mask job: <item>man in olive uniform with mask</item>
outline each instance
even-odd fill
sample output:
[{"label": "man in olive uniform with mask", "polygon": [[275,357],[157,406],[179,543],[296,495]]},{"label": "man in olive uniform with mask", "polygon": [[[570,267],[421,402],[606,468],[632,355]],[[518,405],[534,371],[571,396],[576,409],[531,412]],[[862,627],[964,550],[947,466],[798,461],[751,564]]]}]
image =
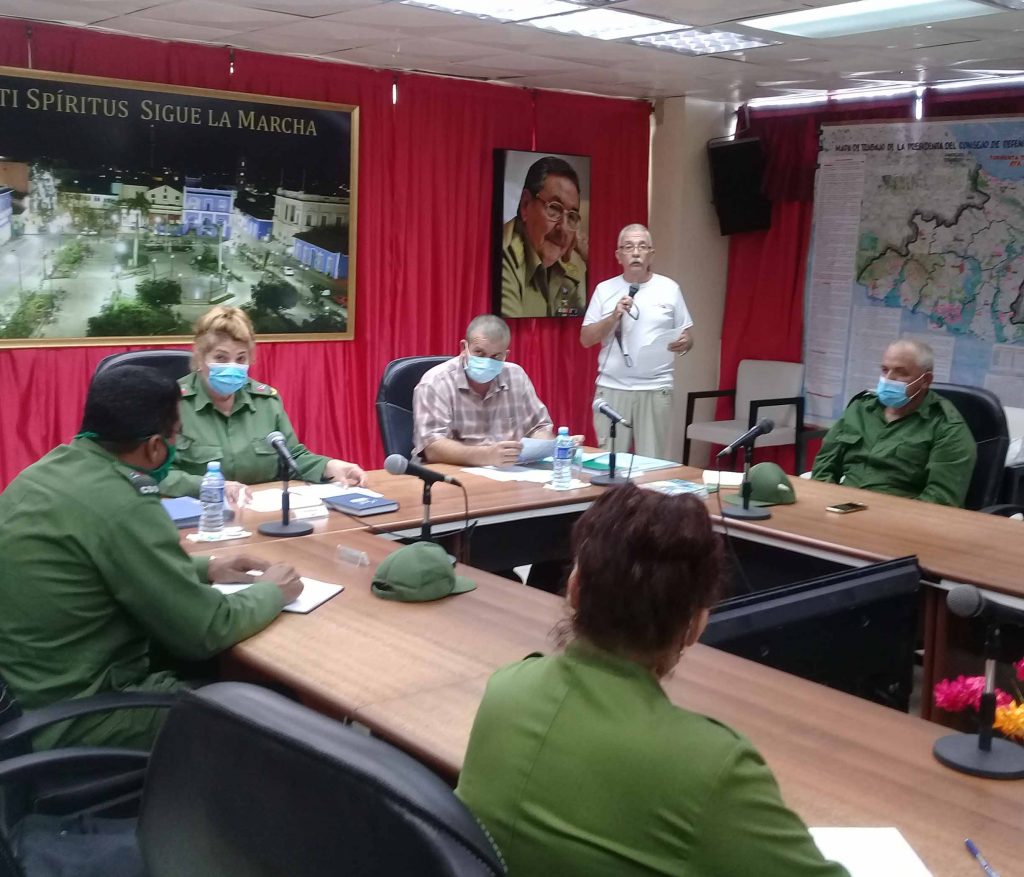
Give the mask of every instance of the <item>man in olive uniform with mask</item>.
[{"label": "man in olive uniform with mask", "polygon": [[929,345],[908,338],[891,343],[883,357],[876,391],[855,397],[826,436],[811,472],[814,479],[950,506],[963,506],[975,465],[978,447],[965,421],[952,403],[929,389],[933,379],[934,355]]},{"label": "man in olive uniform with mask", "polygon": [[507,361],[511,335],[508,326],[500,317],[488,314],[476,317],[469,325],[458,356],[427,371],[414,391],[414,453],[428,462],[470,466],[501,466],[515,464],[522,447],[521,439],[527,437],[550,439],[554,437],[551,419],[545,406],[539,399],[530,380],[520,366]]},{"label": "man in olive uniform with mask", "polygon": [[[190,661],[206,659],[266,627],[303,588],[293,568],[244,555],[213,558],[189,557],[180,547],[178,531],[159,501],[159,485],[173,461],[180,389],[174,381],[147,367],[120,366],[98,375],[89,390],[80,434],[21,472],[0,497],[0,555],[4,560],[4,574],[0,579],[0,669],[17,701],[28,710],[59,701],[115,691],[170,691],[184,684],[171,672],[150,666],[150,646],[155,639],[173,656]],[[79,719],[36,736],[36,747],[74,744],[149,745],[159,727],[164,712],[143,709],[117,711]],[[207,583],[252,581],[251,570],[264,571],[259,581],[245,590],[226,597]]]}]

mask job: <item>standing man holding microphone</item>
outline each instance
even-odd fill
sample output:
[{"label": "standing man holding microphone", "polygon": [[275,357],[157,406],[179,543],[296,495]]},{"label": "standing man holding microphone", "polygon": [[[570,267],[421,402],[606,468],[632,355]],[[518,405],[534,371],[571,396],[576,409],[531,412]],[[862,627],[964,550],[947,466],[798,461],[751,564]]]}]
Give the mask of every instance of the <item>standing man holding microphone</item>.
[{"label": "standing man holding microphone", "polygon": [[[649,230],[641,224],[630,224],[619,232],[616,260],[624,267],[621,275],[598,284],[586,312],[580,334],[581,344],[586,348],[601,344],[595,395],[629,421],[634,453],[664,459],[668,453],[668,431],[672,404],[674,359],[688,352],[693,343],[690,331],[693,322],[677,283],[652,271],[654,248]],[[594,423],[600,446],[607,449],[610,420],[595,410]]]}]

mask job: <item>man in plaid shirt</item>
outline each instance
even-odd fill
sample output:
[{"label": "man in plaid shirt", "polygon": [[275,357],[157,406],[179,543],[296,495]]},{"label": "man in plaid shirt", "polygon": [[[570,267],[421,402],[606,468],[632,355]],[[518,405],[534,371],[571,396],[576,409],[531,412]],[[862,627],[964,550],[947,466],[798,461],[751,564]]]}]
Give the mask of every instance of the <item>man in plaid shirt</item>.
[{"label": "man in plaid shirt", "polygon": [[515,464],[522,448],[521,438],[553,439],[554,433],[551,419],[523,368],[507,361],[511,337],[508,325],[499,317],[487,314],[475,317],[469,325],[458,356],[426,372],[414,392],[414,454],[431,463],[447,463],[465,466],[502,466]]}]

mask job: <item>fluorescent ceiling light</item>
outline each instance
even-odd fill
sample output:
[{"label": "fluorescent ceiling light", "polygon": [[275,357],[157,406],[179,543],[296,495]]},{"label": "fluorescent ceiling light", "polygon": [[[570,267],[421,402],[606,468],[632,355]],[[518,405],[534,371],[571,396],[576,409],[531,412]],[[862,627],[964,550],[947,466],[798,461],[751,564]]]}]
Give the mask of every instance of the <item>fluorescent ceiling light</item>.
[{"label": "fluorescent ceiling light", "polygon": [[754,98],[746,103],[750,108],[762,108],[785,107],[811,105],[824,103],[828,102],[828,92],[822,92],[797,95],[792,95],[773,97]]},{"label": "fluorescent ceiling light", "polygon": [[564,0],[401,0],[402,4],[422,7],[434,10],[504,21],[520,21],[524,19],[580,10],[580,5]]},{"label": "fluorescent ceiling light", "polygon": [[676,31],[633,38],[633,43],[690,55],[698,55],[713,54],[768,46],[779,44],[774,41],[723,31],[705,31],[691,28],[686,30]]},{"label": "fluorescent ceiling light", "polygon": [[939,83],[929,87],[937,91],[990,88],[996,86],[1019,85],[1024,84],[1024,76],[1006,76],[1002,77],[955,81]]},{"label": "fluorescent ceiling light", "polygon": [[636,36],[678,30],[685,25],[612,9],[590,9],[526,21],[520,21],[519,23],[562,33],[606,40],[624,39]]},{"label": "fluorescent ceiling light", "polygon": [[831,92],[831,96],[835,101],[856,100],[893,97],[917,92],[918,85],[883,88],[858,88],[838,89]]},{"label": "fluorescent ceiling light", "polygon": [[741,21],[744,26],[802,37],[821,38],[835,37],[993,14],[998,9],[976,0],[902,0],[898,3],[891,0],[858,0],[850,2],[777,15],[767,16]]}]

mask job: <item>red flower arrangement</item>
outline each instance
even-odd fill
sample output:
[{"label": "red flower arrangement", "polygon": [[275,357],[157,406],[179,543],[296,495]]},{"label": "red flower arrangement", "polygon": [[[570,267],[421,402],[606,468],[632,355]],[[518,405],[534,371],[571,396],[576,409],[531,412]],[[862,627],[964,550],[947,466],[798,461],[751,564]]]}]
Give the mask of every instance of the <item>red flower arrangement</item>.
[{"label": "red flower arrangement", "polygon": [[[935,685],[933,693],[935,706],[950,712],[963,712],[969,708],[977,712],[980,706],[980,699],[984,689],[984,677],[978,676],[969,677],[961,675],[954,679],[942,680]],[[1024,697],[1016,684],[1015,697],[1000,689],[995,690],[996,700],[995,727],[1004,736],[1024,742]],[[1024,657],[1013,665],[1017,680],[1024,680]]]}]

